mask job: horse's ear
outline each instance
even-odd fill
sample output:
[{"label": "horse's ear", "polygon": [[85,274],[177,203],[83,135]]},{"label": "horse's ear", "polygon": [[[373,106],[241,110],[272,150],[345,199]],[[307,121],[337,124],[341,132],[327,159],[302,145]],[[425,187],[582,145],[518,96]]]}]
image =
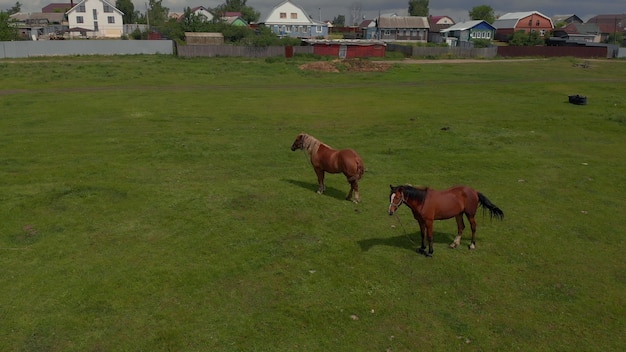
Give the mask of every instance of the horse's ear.
[{"label": "horse's ear", "polygon": [[393,187],[390,183],[389,187],[390,185],[390,189],[392,189],[393,191],[394,185]]}]

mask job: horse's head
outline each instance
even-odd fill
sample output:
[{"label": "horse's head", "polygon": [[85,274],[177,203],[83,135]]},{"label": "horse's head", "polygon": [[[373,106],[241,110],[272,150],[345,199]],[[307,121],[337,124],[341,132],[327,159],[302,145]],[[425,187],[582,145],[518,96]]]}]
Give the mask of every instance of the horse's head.
[{"label": "horse's head", "polygon": [[404,192],[404,188],[402,186],[398,186],[394,187],[395,186],[390,185],[390,196],[389,215],[393,215],[397,210],[399,206],[403,204],[405,200]]},{"label": "horse's head", "polygon": [[296,138],[291,147],[292,152],[293,151],[304,148],[304,142],[306,134],[302,133],[300,133]]}]

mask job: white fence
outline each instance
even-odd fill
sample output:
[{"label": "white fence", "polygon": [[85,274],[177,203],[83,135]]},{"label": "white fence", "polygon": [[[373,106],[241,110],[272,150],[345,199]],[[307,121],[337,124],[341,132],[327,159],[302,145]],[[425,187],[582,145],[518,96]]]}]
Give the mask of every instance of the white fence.
[{"label": "white fence", "polygon": [[7,58],[24,58],[46,56],[96,55],[123,55],[146,54],[165,54],[172,55],[174,52],[174,43],[170,40],[47,40],[45,41],[22,41],[0,42],[0,59]]}]

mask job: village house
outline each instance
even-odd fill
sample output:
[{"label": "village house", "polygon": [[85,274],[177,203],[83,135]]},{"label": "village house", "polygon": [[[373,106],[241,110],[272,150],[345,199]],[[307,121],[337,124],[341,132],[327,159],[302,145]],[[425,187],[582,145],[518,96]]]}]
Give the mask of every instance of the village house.
[{"label": "village house", "polygon": [[476,39],[493,40],[495,33],[495,28],[487,22],[483,20],[473,20],[475,21],[460,22],[441,31],[447,43],[452,47],[473,47],[472,40]]},{"label": "village house", "polygon": [[554,27],[552,19],[536,11],[530,11],[528,12],[517,12],[504,14],[495,21],[492,25],[496,30],[495,39],[501,41],[508,41],[516,31],[523,31],[527,33],[538,32],[541,37],[549,36]]},{"label": "village house", "polygon": [[261,23],[271,30],[271,32],[280,37],[315,38],[326,38],[328,35],[328,27],[326,23],[314,20],[299,6],[287,0],[274,7],[267,17]]},{"label": "village house", "polygon": [[455,24],[455,21],[451,17],[447,16],[432,16],[432,15],[428,17],[429,23],[428,42],[439,43],[444,41],[444,36],[441,31]]},{"label": "village house", "polygon": [[70,36],[76,36],[78,35],[90,37],[119,38],[123,35],[123,13],[106,0],[82,0],[69,10],[66,13],[68,21]]},{"label": "village house", "polygon": [[564,40],[580,42],[599,43],[601,42],[601,34],[599,29],[597,25],[593,23],[582,23],[572,22],[564,27],[555,29],[552,36],[556,38],[560,38]]},{"label": "village house", "polygon": [[610,36],[616,37],[617,34],[620,33],[624,34],[626,30],[626,14],[604,14],[595,16],[589,19],[586,23],[590,24],[591,23],[595,24],[599,29],[601,37],[601,41],[603,42],[608,40]]},{"label": "village house", "polygon": [[397,16],[382,16],[378,18],[377,27],[378,31],[377,35],[378,39],[388,41],[398,41],[427,42],[428,38],[429,26],[428,18],[419,16]]}]

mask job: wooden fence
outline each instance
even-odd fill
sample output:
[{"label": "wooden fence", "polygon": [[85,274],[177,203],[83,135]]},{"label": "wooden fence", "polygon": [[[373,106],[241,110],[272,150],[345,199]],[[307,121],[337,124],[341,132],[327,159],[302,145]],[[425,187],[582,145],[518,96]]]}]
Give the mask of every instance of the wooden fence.
[{"label": "wooden fence", "polygon": [[502,46],[486,48],[437,47],[418,47],[392,44],[388,44],[387,49],[388,52],[401,52],[405,57],[426,58],[455,57],[466,58],[480,58],[507,57],[563,57],[567,56],[581,58],[608,58],[619,57],[618,50],[609,46]]},{"label": "wooden fence", "polygon": [[429,47],[409,46],[394,44],[387,44],[387,52],[401,52],[407,57],[427,58],[432,57],[443,57],[448,56],[452,57],[475,58],[494,58],[497,54],[497,47],[483,48],[472,48],[450,47]]},{"label": "wooden fence", "polygon": [[[285,57],[288,54],[313,54],[313,46],[298,46],[290,47],[278,46],[260,47],[244,46],[222,45],[179,45],[177,48],[177,53],[179,57],[258,57],[256,58],[281,56]],[[287,48],[293,48],[293,53],[288,53]]]},{"label": "wooden fence", "polygon": [[581,58],[610,58],[614,56],[608,49],[608,46],[503,46],[498,48],[497,56],[506,57],[518,57],[522,56],[531,57],[561,57],[565,56]]}]

